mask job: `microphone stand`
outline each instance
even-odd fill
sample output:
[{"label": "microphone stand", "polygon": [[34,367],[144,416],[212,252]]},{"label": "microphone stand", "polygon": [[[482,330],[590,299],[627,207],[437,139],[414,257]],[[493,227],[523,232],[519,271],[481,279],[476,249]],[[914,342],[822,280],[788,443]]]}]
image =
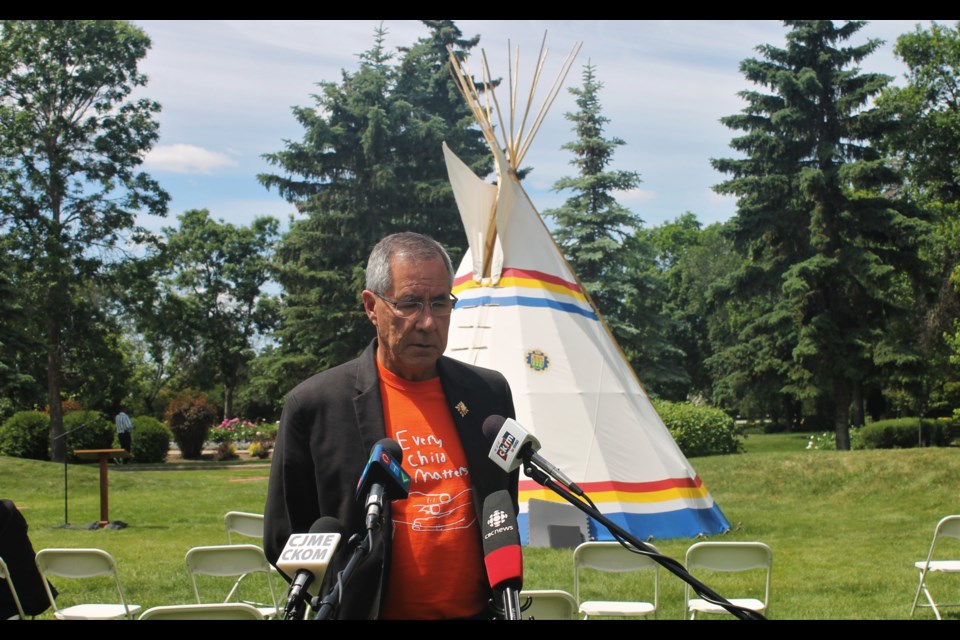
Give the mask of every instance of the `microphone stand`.
[{"label": "microphone stand", "polygon": [[707,601],[720,605],[733,615],[744,620],[766,620],[762,614],[736,606],[693,577],[680,563],[656,552],[644,543],[602,514],[595,507],[576,498],[544,472],[528,460],[524,460],[524,473],[539,484],[552,490],[589,516],[604,524],[615,536],[621,544],[627,542],[691,585],[695,592]]},{"label": "microphone stand", "polygon": [[[72,528],[68,518],[68,464],[69,452],[65,450],[64,459],[64,524],[56,528]],[[65,438],[70,434],[85,428],[96,423],[100,418],[105,418],[102,413],[96,418],[84,423],[55,437],[54,440]]]},{"label": "microphone stand", "polygon": [[319,607],[311,602],[311,607],[318,611],[314,620],[325,620],[332,619],[340,599],[343,588],[349,580],[358,564],[370,551],[372,544],[373,531],[371,528],[366,535],[354,534],[350,539],[349,544],[354,547],[353,553],[345,568],[337,576],[336,584],[320,602]]},{"label": "microphone stand", "polygon": [[502,601],[505,620],[522,620],[521,611],[522,609],[519,600],[519,591],[513,587],[505,587],[502,591]]}]

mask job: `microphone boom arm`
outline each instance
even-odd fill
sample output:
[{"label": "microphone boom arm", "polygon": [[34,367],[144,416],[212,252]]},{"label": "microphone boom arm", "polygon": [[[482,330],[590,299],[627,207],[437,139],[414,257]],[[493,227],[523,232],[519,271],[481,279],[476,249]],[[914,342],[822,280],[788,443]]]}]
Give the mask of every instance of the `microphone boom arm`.
[{"label": "microphone boom arm", "polygon": [[624,540],[647,555],[690,585],[697,594],[710,602],[718,604],[740,619],[749,620],[762,620],[766,619],[762,614],[734,605],[692,576],[680,563],[657,552],[602,514],[595,507],[586,504],[575,497],[530,460],[524,460],[524,473],[539,484],[550,489],[589,516],[600,522],[608,528],[622,544]]}]

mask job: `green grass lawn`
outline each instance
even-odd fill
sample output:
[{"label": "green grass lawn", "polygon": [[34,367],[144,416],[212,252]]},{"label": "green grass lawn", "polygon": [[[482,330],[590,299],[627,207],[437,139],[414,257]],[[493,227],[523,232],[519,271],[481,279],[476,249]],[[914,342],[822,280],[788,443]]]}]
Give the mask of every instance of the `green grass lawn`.
[{"label": "green grass lawn", "polygon": [[[712,540],[761,540],[773,548],[774,562],[770,619],[824,620],[835,619],[907,620],[918,577],[912,563],[926,557],[935,525],[942,516],[960,512],[960,447],[848,452],[806,450],[806,434],[754,434],[747,437],[745,454],[690,459],[734,529]],[[116,556],[129,600],[145,607],[193,601],[183,556],[191,546],[226,543],[223,515],[230,510],[262,512],[266,493],[268,468],[245,464],[222,468],[200,465],[185,471],[110,467],[110,519],[129,525],[118,530],[87,530],[82,526],[99,519],[98,469],[91,465],[71,465],[68,470],[68,514],[64,514],[63,465],[0,457],[0,496],[14,500],[28,521],[33,547],[99,547]],[[524,588],[573,590],[572,550],[524,547]],[[661,568],[660,619],[681,619],[684,582]],[[66,578],[59,583],[61,606],[86,598],[109,597],[107,586],[75,588]],[[617,575],[600,586],[606,599],[638,597],[641,591],[624,576]],[[662,554],[682,562],[691,539],[652,540]],[[939,576],[944,600],[960,602],[960,580]],[[733,597],[743,584],[720,582],[703,581],[724,597]],[[243,597],[262,601],[268,596],[264,585],[251,582]],[[930,609],[920,611],[914,618],[933,619]],[[960,610],[945,611],[945,618],[960,619]],[[277,583],[281,598],[287,585]],[[68,520],[75,528],[61,527]]]}]

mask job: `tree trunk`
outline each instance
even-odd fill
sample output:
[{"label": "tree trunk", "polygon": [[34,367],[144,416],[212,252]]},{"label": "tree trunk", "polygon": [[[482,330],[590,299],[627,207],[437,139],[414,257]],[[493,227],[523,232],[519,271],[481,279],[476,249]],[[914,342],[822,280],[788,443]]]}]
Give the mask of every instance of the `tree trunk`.
[{"label": "tree trunk", "polygon": [[851,393],[849,381],[841,376],[834,377],[834,420],[836,443],[836,447],[838,451],[850,451],[849,421],[849,413],[851,402]]},{"label": "tree trunk", "polygon": [[228,420],[233,418],[233,398],[234,386],[224,384],[224,420]]},{"label": "tree trunk", "polygon": [[865,401],[863,395],[862,383],[859,381],[853,381],[853,412],[854,410],[853,425],[856,427],[862,427],[865,423]]},{"label": "tree trunk", "polygon": [[61,339],[60,322],[58,318],[51,316],[48,335],[48,363],[47,367],[48,401],[50,421],[51,455],[52,462],[62,462],[66,461],[67,443],[64,435],[62,406],[60,393],[61,351]]}]

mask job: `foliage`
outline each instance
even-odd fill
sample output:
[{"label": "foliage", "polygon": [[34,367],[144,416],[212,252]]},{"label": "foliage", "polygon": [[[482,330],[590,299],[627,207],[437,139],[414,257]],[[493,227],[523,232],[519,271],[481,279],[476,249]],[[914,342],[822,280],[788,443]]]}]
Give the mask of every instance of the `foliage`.
[{"label": "foliage", "polygon": [[564,114],[578,137],[561,148],[571,151],[574,157],[570,162],[578,171],[577,175],[564,177],[554,183],[553,191],[572,191],[572,195],[560,207],[543,211],[543,215],[556,221],[552,233],[581,284],[642,379],[647,380],[655,387],[672,373],[665,362],[672,356],[677,359],[680,354],[667,343],[659,309],[664,293],[659,281],[644,272],[643,263],[645,258],[649,261],[649,246],[633,235],[643,223],[638,215],[617,202],[614,193],[635,190],[641,181],[637,172],[609,169],[615,150],[626,142],[618,137],[604,138],[604,129],[609,119],[602,115],[599,93],[603,85],[596,77],[596,68],[589,63],[583,67],[582,87],[570,87],[569,92],[576,97],[577,111]]},{"label": "foliage", "polygon": [[698,405],[688,402],[655,401],[654,406],[675,441],[686,457],[739,453],[743,451],[742,430],[730,416],[718,408]]},{"label": "foliage", "polygon": [[248,448],[248,452],[251,457],[255,457],[259,459],[265,459],[269,457],[272,446],[272,441],[269,440],[253,441]]},{"label": "foliage", "polygon": [[740,266],[742,259],[734,249],[721,224],[713,224],[703,229],[695,214],[687,212],[677,218],[650,229],[637,230],[637,242],[650,247],[652,258],[645,266],[659,286],[640,297],[659,306],[659,322],[665,326],[665,338],[670,348],[661,350],[662,356],[639,366],[641,378],[660,398],[677,401],[697,396],[710,398],[719,405],[749,415],[753,413],[737,406],[747,393],[729,396],[716,389],[706,364],[715,347],[729,343],[729,314],[725,308],[710,306],[708,292],[721,280]]},{"label": "foliage", "polygon": [[106,262],[127,239],[136,240],[138,214],[165,214],[168,196],[151,177],[137,170],[157,137],[158,103],[130,95],[146,83],[146,77],[136,69],[151,45],[148,36],[127,22],[110,20],[6,20],[0,23],[0,228],[4,232],[7,254],[17,265],[18,286],[35,324],[36,339],[43,335],[46,352],[38,361],[46,363],[47,396],[51,407],[50,431],[53,460],[64,461],[66,453],[60,404],[66,353],[73,343],[69,333],[72,324],[100,306],[79,304],[99,289],[93,284],[104,279]]},{"label": "foliage", "polygon": [[79,410],[65,414],[63,419],[68,451],[68,460],[90,462],[90,459],[83,459],[72,453],[76,450],[108,449],[113,447],[115,432],[115,424],[111,419],[96,411]]},{"label": "foliage", "polygon": [[211,219],[208,210],[189,210],[179,216],[179,228],[164,228],[166,261],[160,304],[169,306],[167,313],[160,311],[158,320],[179,311],[179,321],[171,326],[155,325],[153,331],[169,339],[180,367],[193,374],[185,380],[218,380],[224,389],[224,415],[233,416],[233,393],[243,378],[246,366],[253,357],[253,341],[273,328],[276,319],[274,300],[261,292],[272,274],[272,255],[279,232],[279,223],[275,218],[261,217],[242,227]]},{"label": "foliage", "polygon": [[217,446],[214,452],[213,456],[215,460],[220,461],[232,460],[237,458],[236,447],[233,442],[227,441],[222,441]]},{"label": "foliage", "polygon": [[888,394],[902,410],[913,415],[922,415],[957,404],[955,382],[960,375],[955,357],[958,332],[956,322],[960,309],[957,292],[960,258],[960,164],[956,151],[960,142],[960,24],[950,27],[935,23],[927,30],[920,28],[900,36],[894,49],[894,54],[907,65],[906,85],[886,89],[878,101],[880,107],[890,112],[898,126],[885,137],[886,149],[902,167],[906,178],[901,193],[929,213],[934,223],[934,232],[921,254],[927,266],[930,283],[927,290],[916,296],[915,316],[904,336],[916,344],[922,359],[914,369],[899,377]]},{"label": "foliage", "polygon": [[874,422],[866,425],[860,429],[865,448],[872,449],[882,449],[939,446],[947,446],[951,443],[952,426],[949,421],[941,420],[914,418],[900,418]]},{"label": "foliage", "polygon": [[184,459],[198,459],[202,457],[203,446],[207,439],[210,430],[217,418],[217,408],[203,395],[184,395],[174,399],[169,403],[165,412],[165,422],[172,434]]},{"label": "foliage", "polygon": [[40,460],[49,460],[49,416],[40,411],[18,411],[5,420],[0,431],[0,454],[13,457]]},{"label": "foliage", "polygon": [[[268,430],[266,426],[237,418],[230,419],[225,419],[220,423],[211,429],[208,437],[211,442],[219,443],[224,442],[252,442],[268,436],[260,432]],[[275,438],[275,428],[273,434]]]},{"label": "foliage", "polygon": [[714,374],[733,389],[758,386],[768,392],[768,406],[805,403],[804,410],[833,416],[838,449],[848,449],[850,406],[860,423],[865,399],[883,371],[906,369],[921,361],[913,345],[899,338],[912,317],[913,290],[924,272],[917,250],[928,230],[919,211],[889,195],[901,178],[877,150],[878,142],[893,122],[869,102],[890,82],[886,75],[861,73],[856,65],[877,49],[880,41],[842,47],[864,24],[854,20],[839,25],[823,20],[787,21],[786,47],[758,46],[762,58],[744,60],[740,67],[747,79],[770,90],[740,92],[747,105],[740,114],[721,119],[726,126],[745,132],[730,143],[744,157],[711,161],[715,168],[732,176],[714,190],[738,196],[738,213],[730,223],[731,238],[747,260],[716,289],[716,301],[735,313],[731,334],[737,339],[720,350],[712,362]]},{"label": "foliage", "polygon": [[294,219],[278,250],[278,280],[284,291],[282,322],[276,334],[281,346],[260,366],[271,373],[257,379],[280,390],[260,396],[277,398],[307,376],[358,355],[373,335],[360,303],[366,259],[371,248],[383,236],[396,231],[417,231],[430,235],[447,247],[455,261],[462,255],[463,233],[440,149],[444,139],[470,167],[490,169],[490,155],[450,75],[446,45],[450,44],[458,56],[464,56],[478,39],[464,39],[451,21],[425,21],[431,34],[403,51],[398,66],[386,46],[386,30],[377,29],[373,47],[359,55],[358,69],[342,72],[340,82],[321,81],[313,105],[293,108],[294,115],[305,131],[302,141],[288,141],[284,149],[265,157],[280,173],[259,175],[260,182],[295,205],[300,215]]},{"label": "foliage", "polygon": [[137,416],[132,419],[133,429],[131,439],[131,451],[136,462],[143,463],[160,463],[165,461],[169,452],[171,440],[173,436],[169,428],[160,421],[150,416]]}]

